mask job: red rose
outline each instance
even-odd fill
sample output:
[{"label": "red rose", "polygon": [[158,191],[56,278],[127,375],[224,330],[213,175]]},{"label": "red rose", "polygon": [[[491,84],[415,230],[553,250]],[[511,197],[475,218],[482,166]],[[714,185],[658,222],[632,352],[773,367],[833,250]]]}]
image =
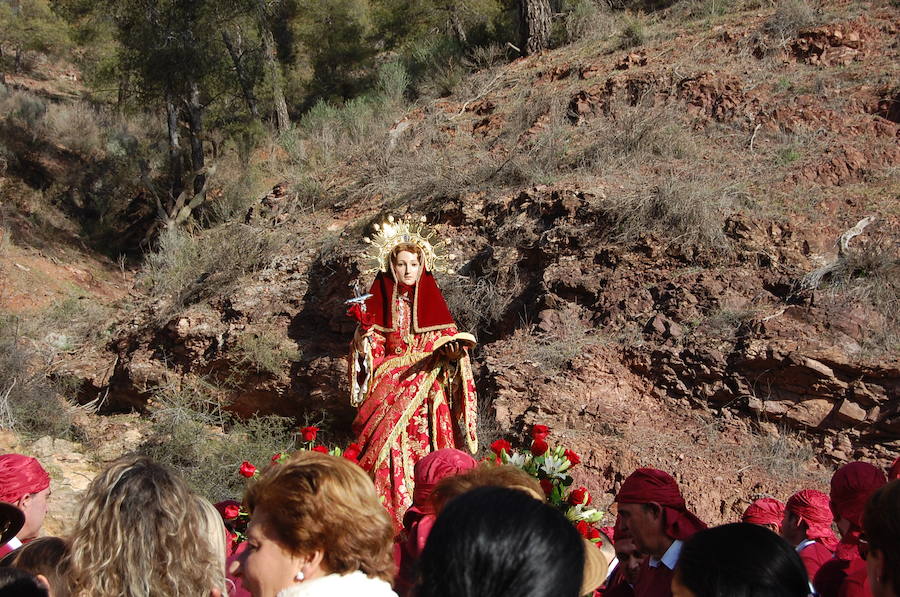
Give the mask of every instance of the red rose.
[{"label": "red rose", "polygon": [[491,450],[498,456],[500,456],[502,450],[506,450],[507,454],[511,453],[512,449],[510,442],[504,439],[499,439],[491,444]]},{"label": "red rose", "polygon": [[582,520],[576,523],[576,528],[579,533],[585,538],[589,538],[590,527],[586,521]]},{"label": "red rose", "polygon": [[317,445],[310,449],[313,451],[328,454],[329,452],[328,448],[322,445]]},{"label": "red rose", "polygon": [[239,474],[247,478],[252,478],[256,474],[257,470],[255,466],[245,460],[241,465],[239,470]]},{"label": "red rose", "polygon": [[550,430],[548,426],[539,424],[535,424],[532,428],[531,435],[534,440],[546,440],[547,436],[550,434]]},{"label": "red rose", "polygon": [[548,451],[549,447],[546,441],[542,439],[535,439],[531,447],[531,451],[534,456],[540,456],[544,454]]},{"label": "red rose", "polygon": [[230,504],[224,507],[223,517],[227,520],[231,520],[237,518],[240,514],[240,508],[238,505]]},{"label": "red rose", "polygon": [[308,426],[300,429],[299,432],[302,437],[304,442],[312,442],[316,439],[319,428],[315,426]]},{"label": "red rose", "polygon": [[347,310],[347,315],[357,321],[362,329],[367,331],[374,323],[374,316],[370,313],[363,310],[362,305],[355,303]]},{"label": "red rose", "polygon": [[578,454],[573,451],[567,448],[564,453],[565,456],[573,466],[579,464],[581,460]]},{"label": "red rose", "polygon": [[599,539],[601,535],[600,536],[600,532],[594,527],[592,525],[589,529],[589,537],[588,537],[590,540]]},{"label": "red rose", "polygon": [[284,456],[284,454],[279,452],[279,453],[274,454],[271,458],[271,462],[276,464],[280,462],[280,461]]},{"label": "red rose", "polygon": [[553,490],[553,485],[551,481],[547,479],[541,479],[539,482],[542,489],[546,496],[550,496]]},{"label": "red rose", "polygon": [[358,458],[361,451],[361,447],[356,443],[351,443],[347,448],[342,454],[344,458],[353,462],[358,463]]},{"label": "red rose", "polygon": [[572,505],[587,505],[591,504],[592,498],[587,489],[583,487],[580,487],[571,491],[568,496],[568,502]]}]

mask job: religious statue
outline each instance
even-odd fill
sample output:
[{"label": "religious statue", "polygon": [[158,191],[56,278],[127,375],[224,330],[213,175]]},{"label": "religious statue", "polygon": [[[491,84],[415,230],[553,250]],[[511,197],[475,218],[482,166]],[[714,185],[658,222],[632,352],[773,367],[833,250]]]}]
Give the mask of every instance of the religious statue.
[{"label": "religious statue", "polygon": [[433,234],[420,222],[391,218],[376,227],[376,234],[366,240],[371,247],[366,256],[374,262],[371,272],[376,274],[369,294],[350,301],[350,313],[359,323],[351,345],[350,366],[351,403],[359,409],[352,427],[361,448],[359,464],[372,475],[379,497],[392,515],[395,526],[399,531],[403,515],[413,502],[413,466],[425,455],[442,448],[461,448],[476,453],[477,398],[468,351],[476,343],[473,335],[459,332],[433,275],[434,270],[446,269],[447,261],[454,256],[440,253],[441,243],[432,243]]}]

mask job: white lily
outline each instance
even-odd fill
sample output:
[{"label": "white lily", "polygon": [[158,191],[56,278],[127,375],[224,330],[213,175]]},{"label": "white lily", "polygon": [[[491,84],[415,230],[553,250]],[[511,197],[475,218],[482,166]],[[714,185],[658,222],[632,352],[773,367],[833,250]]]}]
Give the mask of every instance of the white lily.
[{"label": "white lily", "polygon": [[545,458],[541,468],[551,479],[556,478],[562,480],[567,476],[563,473],[571,467],[569,461],[563,457],[562,458],[548,454]]},{"label": "white lily", "polygon": [[528,456],[526,454],[517,452],[509,456],[508,460],[508,464],[515,466],[519,468],[523,468],[528,460]]}]

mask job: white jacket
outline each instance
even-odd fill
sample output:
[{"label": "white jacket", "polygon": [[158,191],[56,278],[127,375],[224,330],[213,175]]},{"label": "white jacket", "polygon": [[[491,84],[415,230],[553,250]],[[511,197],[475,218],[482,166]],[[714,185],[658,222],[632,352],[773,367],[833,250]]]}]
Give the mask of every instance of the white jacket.
[{"label": "white jacket", "polygon": [[356,571],[345,575],[332,574],[319,578],[298,583],[279,592],[276,597],[398,597],[388,583],[382,580],[368,577],[362,571]]}]

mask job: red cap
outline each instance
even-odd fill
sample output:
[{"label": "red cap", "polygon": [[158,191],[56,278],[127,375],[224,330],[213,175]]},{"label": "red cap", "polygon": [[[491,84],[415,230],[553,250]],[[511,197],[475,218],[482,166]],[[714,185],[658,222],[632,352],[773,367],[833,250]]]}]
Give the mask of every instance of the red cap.
[{"label": "red cap", "polygon": [[841,467],[834,475],[831,480],[831,490],[830,495],[831,509],[835,519],[845,518],[858,528],[861,527],[861,520],[865,504],[872,493],[887,482],[884,472],[870,463],[860,462],[852,462]]},{"label": "red cap", "polygon": [[36,459],[18,454],[13,453],[0,455],[0,501],[14,504],[23,496],[40,492],[50,487],[50,478],[48,474]]},{"label": "red cap", "polygon": [[766,497],[753,501],[743,513],[742,522],[760,525],[767,525],[774,524],[780,529],[784,514],[785,505],[778,500],[770,497]]},{"label": "red cap", "polygon": [[666,535],[674,539],[685,540],[698,531],[708,526],[688,510],[674,478],[659,469],[641,468],[632,473],[623,483],[616,497],[616,502],[621,503],[648,504],[653,502],[663,507],[663,516],[664,528]]},{"label": "red cap", "polygon": [[837,545],[837,539],[834,534],[831,526],[833,518],[829,503],[829,497],[822,492],[811,489],[806,489],[796,493],[790,497],[786,505],[786,510],[794,514],[807,524],[807,538],[821,543],[833,552]]}]

